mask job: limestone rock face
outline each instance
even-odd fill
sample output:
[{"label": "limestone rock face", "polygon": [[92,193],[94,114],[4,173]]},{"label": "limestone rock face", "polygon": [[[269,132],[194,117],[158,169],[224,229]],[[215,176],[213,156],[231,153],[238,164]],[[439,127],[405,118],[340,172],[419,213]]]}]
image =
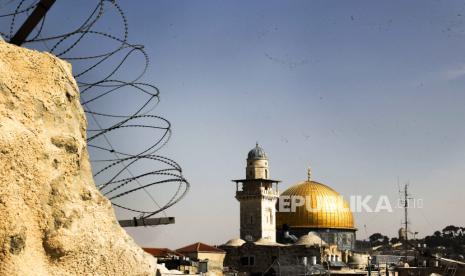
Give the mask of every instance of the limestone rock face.
[{"label": "limestone rock face", "polygon": [[20,48],[0,41],[0,275],[155,275],[155,259],[143,252],[118,224],[110,202],[100,194],[93,181],[86,145],[86,120],[79,99],[79,91],[71,73],[70,65],[49,54]]}]

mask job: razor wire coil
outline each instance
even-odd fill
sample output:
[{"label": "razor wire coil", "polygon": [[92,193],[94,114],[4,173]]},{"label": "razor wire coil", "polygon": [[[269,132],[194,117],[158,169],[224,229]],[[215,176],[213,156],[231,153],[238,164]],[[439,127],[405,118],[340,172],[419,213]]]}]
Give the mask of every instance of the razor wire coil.
[{"label": "razor wire coil", "polygon": [[[151,62],[143,45],[129,43],[128,38],[129,32],[127,19],[123,10],[114,0],[96,0],[96,5],[75,29],[62,33],[46,34],[48,16],[43,18],[39,24],[23,45],[33,48],[44,48],[52,54],[72,63],[74,68],[78,68],[74,75],[80,90],[81,102],[88,119],[94,126],[87,129],[87,143],[89,149],[105,157],[95,158],[91,157],[94,178],[101,177],[102,179],[96,183],[97,188],[112,201],[113,205],[135,214],[144,219],[164,211],[180,201],[188,192],[190,185],[183,175],[181,166],[173,160],[158,154],[159,150],[165,146],[171,136],[171,123],[163,117],[152,114],[159,102],[159,90],[155,85],[142,81]],[[8,25],[6,33],[0,26],[0,34],[7,41],[11,39],[19,25],[40,2],[36,0],[10,0],[0,2],[0,19]],[[116,131],[126,131],[126,135],[135,129],[145,129],[162,131],[150,137],[154,141],[139,150],[127,150],[115,147],[109,136]],[[103,107],[107,99],[122,91],[147,96],[131,112],[124,114],[101,111],[92,104]],[[154,209],[144,209],[117,202],[115,200],[139,193],[144,192],[155,205]],[[99,30],[97,25],[110,11],[114,12],[121,24],[121,35]],[[112,44],[112,48],[99,53],[90,52],[83,55],[83,41],[91,36],[103,42]],[[148,189],[163,184],[176,185],[175,190],[161,206]],[[119,76],[129,60],[136,55],[143,58],[142,64],[138,63],[141,72],[130,79],[123,79]],[[114,63],[109,69],[104,64],[110,61]],[[95,81],[90,76],[99,75]],[[143,168],[140,173],[134,170]],[[108,71],[105,75],[100,71]],[[48,12],[53,14],[53,8]],[[139,164],[145,162],[144,167]],[[119,100],[124,102],[124,97]]]}]

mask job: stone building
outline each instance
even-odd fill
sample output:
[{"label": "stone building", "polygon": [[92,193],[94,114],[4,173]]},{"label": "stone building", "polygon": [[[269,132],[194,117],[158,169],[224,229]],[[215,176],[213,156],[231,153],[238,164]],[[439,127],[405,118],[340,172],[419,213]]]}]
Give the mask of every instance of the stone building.
[{"label": "stone building", "polygon": [[240,203],[240,238],[251,242],[261,239],[265,239],[275,243],[276,239],[276,203],[279,195],[277,186],[279,181],[270,179],[268,159],[263,149],[257,145],[248,153],[246,171],[246,179],[233,180],[236,184],[236,198]]},{"label": "stone building", "polygon": [[[208,245],[203,243],[198,242],[178,249],[177,248],[176,252],[188,257],[192,260],[201,261],[206,261],[206,269],[207,273],[203,275],[212,276],[223,275],[223,264],[226,252],[216,247]],[[202,272],[202,270],[199,266],[199,271],[197,272]]]},{"label": "stone building", "polygon": [[157,261],[157,276],[159,275],[166,276],[164,275],[188,274],[194,275],[198,270],[199,263],[190,259],[179,253],[168,248],[150,248],[144,247],[143,250],[153,256]]},{"label": "stone building", "polygon": [[293,246],[271,242],[266,239],[261,239],[255,242],[247,242],[238,239],[229,241],[220,247],[227,252],[225,260],[225,266],[239,271],[248,273],[252,275],[274,275],[276,274],[287,275],[282,273],[285,268],[291,266],[298,270],[305,270],[304,259],[307,258],[308,263],[320,263],[321,254],[319,245],[323,243],[324,249],[327,245],[320,241],[318,237],[312,237],[304,236],[297,242]]},{"label": "stone building", "polygon": [[348,202],[344,200],[340,194],[327,185],[311,180],[311,171],[309,170],[307,180],[292,186],[283,192],[280,196],[283,201],[288,200],[288,207],[278,211],[276,215],[277,219],[277,225],[278,241],[282,242],[285,241],[285,233],[288,232],[297,238],[311,231],[317,233],[323,240],[329,244],[336,244],[340,250],[353,250],[355,245],[355,234],[356,230],[354,226],[353,216],[349,206]]},{"label": "stone building", "polygon": [[247,155],[246,175],[245,179],[233,180],[236,184],[236,197],[240,205],[240,238],[233,239],[220,246],[226,253],[224,267],[249,275],[295,275],[307,273],[325,273],[326,269],[331,270],[341,270],[345,268],[355,244],[355,233],[354,220],[348,204],[336,191],[324,184],[312,180],[309,169],[307,180],[292,186],[279,195],[278,180],[272,180],[270,176],[269,161],[265,151],[257,144]]}]

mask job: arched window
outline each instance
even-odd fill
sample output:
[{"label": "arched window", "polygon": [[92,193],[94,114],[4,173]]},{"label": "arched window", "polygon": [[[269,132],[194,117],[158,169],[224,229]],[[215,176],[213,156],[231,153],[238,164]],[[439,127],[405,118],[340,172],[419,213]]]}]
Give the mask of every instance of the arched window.
[{"label": "arched window", "polygon": [[266,217],[267,223],[272,224],[273,224],[273,212],[271,208],[267,208],[266,211]]},{"label": "arched window", "polygon": [[265,177],[267,180],[268,176],[268,171],[269,170],[265,169]]}]

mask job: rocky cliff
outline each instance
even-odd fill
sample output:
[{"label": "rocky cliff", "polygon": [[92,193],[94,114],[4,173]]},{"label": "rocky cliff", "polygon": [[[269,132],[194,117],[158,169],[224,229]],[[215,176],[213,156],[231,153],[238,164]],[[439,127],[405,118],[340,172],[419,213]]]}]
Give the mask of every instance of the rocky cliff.
[{"label": "rocky cliff", "polygon": [[155,271],[154,259],[142,251],[118,224],[110,202],[98,192],[94,184],[86,146],[86,121],[79,99],[79,91],[71,73],[71,68],[69,64],[51,55],[14,46],[0,41],[0,275],[153,275]]}]

